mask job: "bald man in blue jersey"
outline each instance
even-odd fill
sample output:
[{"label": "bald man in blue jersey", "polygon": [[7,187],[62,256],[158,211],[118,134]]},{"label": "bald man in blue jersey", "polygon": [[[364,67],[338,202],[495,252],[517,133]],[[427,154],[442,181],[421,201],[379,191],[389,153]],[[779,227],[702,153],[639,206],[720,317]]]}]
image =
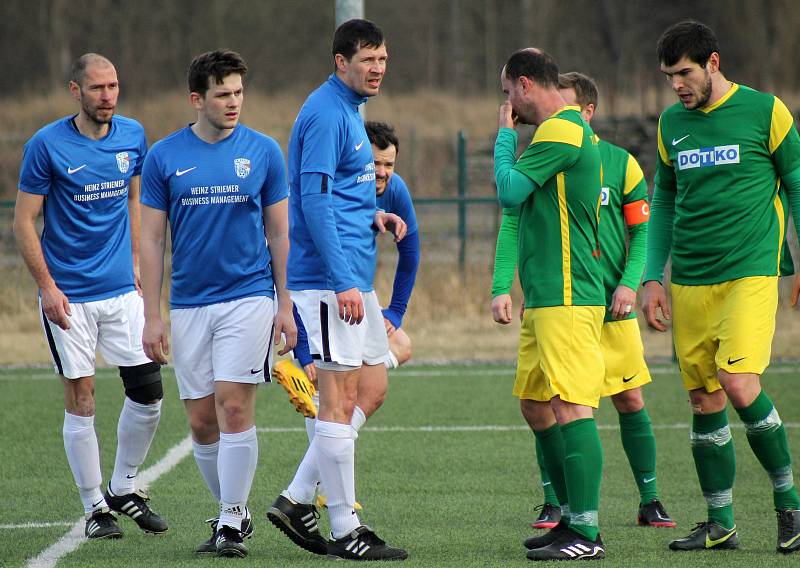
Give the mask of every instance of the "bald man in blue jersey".
[{"label": "bald man in blue jersey", "polygon": [[[79,112],[46,125],[29,140],[24,149],[15,214],[14,229],[19,249],[39,289],[41,319],[57,374],[61,375],[65,396],[63,435],[67,458],[87,516],[85,534],[89,539],[118,538],[123,535],[112,511],[128,514],[146,532],[163,533],[168,525],[146,505],[148,496],[133,486],[139,466],[143,463],[159,422],[163,392],[159,366],[148,359],[142,348],[143,305],[139,293],[138,252],[140,175],[147,148],[143,127],[138,122],[115,114],[120,85],[112,62],[100,55],[88,52],[73,63],[70,91],[80,106]],[[98,443],[94,427],[95,351],[98,347],[107,363],[119,367],[126,395],[118,423],[116,461],[105,495],[101,491],[101,472]],[[44,206],[44,230],[40,238],[36,228],[36,219]]]},{"label": "bald man in blue jersey", "polygon": [[[267,514],[271,521],[298,545],[316,554],[327,554],[329,558],[359,560],[406,559],[406,551],[388,546],[369,527],[361,524],[355,509],[354,444],[358,429],[366,419],[364,411],[358,417],[355,404],[363,389],[384,391],[369,395],[373,401],[385,393],[388,342],[380,308],[373,287],[376,258],[375,232],[391,228],[398,241],[404,237],[406,226],[398,217],[376,209],[375,170],[371,148],[358,107],[379,91],[386,66],[387,54],[382,31],[368,20],[350,20],[337,28],[333,42],[334,72],[305,102],[295,122],[289,145],[290,215],[290,253],[288,286],[306,329],[312,356],[316,361],[320,394],[320,406],[313,439],[292,483],[277,499]],[[332,537],[329,543],[320,535],[312,502],[318,478],[326,488]]]}]

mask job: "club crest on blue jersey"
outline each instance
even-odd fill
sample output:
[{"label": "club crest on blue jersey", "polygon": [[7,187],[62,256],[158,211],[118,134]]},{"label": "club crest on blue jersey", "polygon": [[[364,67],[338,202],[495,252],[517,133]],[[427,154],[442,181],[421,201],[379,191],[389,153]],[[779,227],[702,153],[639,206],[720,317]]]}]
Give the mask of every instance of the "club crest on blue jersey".
[{"label": "club crest on blue jersey", "polygon": [[246,178],[250,174],[251,168],[251,161],[247,158],[236,158],[234,161],[235,170],[238,177],[242,178]]},{"label": "club crest on blue jersey", "polygon": [[116,154],[117,165],[121,173],[127,173],[130,167],[130,161],[128,152],[120,152]]}]

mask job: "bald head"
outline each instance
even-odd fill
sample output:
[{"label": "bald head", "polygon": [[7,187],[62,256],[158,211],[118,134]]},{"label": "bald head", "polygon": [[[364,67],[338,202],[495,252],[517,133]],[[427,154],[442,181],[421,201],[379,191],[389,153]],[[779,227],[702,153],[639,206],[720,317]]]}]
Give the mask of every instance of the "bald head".
[{"label": "bald head", "polygon": [[529,47],[515,52],[509,59],[503,69],[502,76],[512,81],[524,76],[530,79],[543,87],[552,88],[558,88],[558,68],[553,58],[545,52],[537,48]]},{"label": "bald head", "polygon": [[114,67],[110,60],[99,54],[90,52],[82,55],[74,61],[71,71],[71,80],[82,87],[87,68],[92,67],[105,68]]}]

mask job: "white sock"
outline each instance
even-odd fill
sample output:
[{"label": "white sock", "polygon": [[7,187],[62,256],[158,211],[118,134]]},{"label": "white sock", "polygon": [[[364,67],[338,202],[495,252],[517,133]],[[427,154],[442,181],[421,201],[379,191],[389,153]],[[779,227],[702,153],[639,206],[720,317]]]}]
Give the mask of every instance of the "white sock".
[{"label": "white sock", "polygon": [[[287,492],[292,500],[298,503],[309,504],[313,501],[315,491],[320,480],[315,447],[312,440],[299,466],[293,479],[287,489]],[[322,492],[321,486],[319,491]]]},{"label": "white sock", "polygon": [[63,430],[64,445],[69,465],[71,470],[82,501],[85,513],[89,513],[95,509],[107,506],[100,488],[102,482],[98,442],[94,427],[94,416],[83,417],[71,414],[65,411]]},{"label": "white sock", "polygon": [[219,475],[218,470],[218,458],[220,442],[204,445],[192,440],[193,452],[196,463],[209,489],[217,502],[221,500]]},{"label": "white sock", "polygon": [[349,424],[318,421],[316,427],[316,434],[310,450],[315,451],[322,481],[327,492],[331,531],[334,538],[342,538],[361,524],[355,511],[354,448],[353,429]]},{"label": "white sock", "polygon": [[358,437],[358,433],[361,428],[365,423],[367,419],[366,415],[360,407],[356,405],[354,409],[350,424],[353,430],[353,439],[356,439]]},{"label": "white sock", "polygon": [[118,439],[114,470],[110,482],[111,491],[117,495],[125,495],[134,492],[134,479],[147,454],[159,423],[161,412],[161,399],[153,404],[140,404],[126,397],[119,417],[117,433]]},{"label": "white sock", "polygon": [[220,494],[221,508],[219,522],[220,526],[225,525],[241,530],[241,521],[246,517],[246,505],[258,461],[258,444],[255,425],[248,430],[240,433],[221,433],[220,437],[218,461],[218,471],[220,486]]},{"label": "white sock", "polygon": [[390,350],[387,355],[386,359],[384,360],[384,364],[388,370],[396,369],[400,366],[399,362],[395,354]]}]

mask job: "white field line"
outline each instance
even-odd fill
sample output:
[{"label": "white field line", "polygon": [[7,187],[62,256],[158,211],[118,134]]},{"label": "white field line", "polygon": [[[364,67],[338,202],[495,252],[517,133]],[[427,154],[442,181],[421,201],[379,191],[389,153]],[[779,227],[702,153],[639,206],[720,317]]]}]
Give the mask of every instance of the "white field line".
[{"label": "white field line", "polygon": [[[477,370],[473,368],[465,367],[419,370],[405,369],[389,372],[390,378],[418,378],[437,377],[468,376],[472,376],[481,374],[486,375],[508,375],[514,373],[514,367],[506,367],[498,366]],[[800,373],[800,367],[796,366],[776,366],[767,370],[763,375],[768,376],[774,374],[793,374]],[[678,375],[679,373],[677,366],[654,366],[649,369],[651,375]]]},{"label": "white field line", "polygon": [[67,526],[73,526],[75,522],[69,521],[62,521],[58,522],[29,522],[17,524],[0,524],[0,529],[6,530],[7,529],[20,529],[41,528],[45,528]]},{"label": "white field line", "polygon": [[[472,367],[444,367],[440,369],[432,369],[416,370],[412,367],[389,372],[392,379],[413,378],[448,377],[470,375],[483,375],[492,376],[513,374],[515,368],[511,366],[491,366],[486,368],[476,369]],[[0,381],[58,381],[58,376],[54,373],[43,371],[38,371],[29,375],[4,374],[0,373]],[[766,376],[774,374],[800,374],[800,366],[794,365],[777,365],[764,372]],[[652,375],[679,375],[678,366],[654,366],[649,369]],[[116,374],[101,373],[97,376],[97,380],[120,380]]]},{"label": "white field line", "polygon": [[[53,568],[60,558],[77,549],[85,540],[84,532],[85,518],[80,518],[72,527],[68,533],[47,549],[28,561],[26,565],[27,568]],[[191,436],[187,437],[168,450],[164,457],[149,468],[139,473],[137,479],[141,487],[145,488],[173,468],[184,458],[192,452]]]},{"label": "white field line", "polygon": [[[523,425],[425,425],[419,426],[364,427],[360,432],[375,433],[418,433],[425,432],[438,433],[461,432],[494,432],[527,431],[530,427]],[[286,433],[306,433],[306,429],[298,427],[259,427],[256,432],[265,434]],[[653,424],[652,429],[657,430],[687,430],[692,426],[688,423],[672,423],[670,424]],[[619,430],[619,424],[597,424],[598,430],[607,430],[614,431]],[[783,423],[785,428],[793,429],[800,428],[800,423],[796,422]],[[743,429],[743,424],[734,421],[729,427],[736,429]]]},{"label": "white field line", "polygon": [[[76,523],[66,522],[34,522],[0,525],[0,529],[16,529],[43,528],[61,526],[72,526],[71,531],[55,544],[27,563],[28,568],[54,567],[58,559],[76,549],[84,539],[83,531],[85,520],[80,518]],[[529,427],[522,425],[425,425],[419,426],[366,427],[361,431],[379,433],[417,433],[426,432],[437,433],[460,432],[494,432],[527,431]],[[144,488],[169,471],[191,452],[191,437],[187,437],[178,444],[170,449],[160,461],[138,475],[137,479]],[[291,433],[306,433],[306,429],[299,427],[259,427],[256,432],[264,434]],[[670,424],[652,424],[653,430],[689,430],[690,423],[672,423]],[[598,424],[598,430],[619,430],[619,424]],[[792,429],[800,428],[800,423],[784,423],[784,427]],[[734,422],[729,425],[735,429],[741,429],[742,425]]]}]

